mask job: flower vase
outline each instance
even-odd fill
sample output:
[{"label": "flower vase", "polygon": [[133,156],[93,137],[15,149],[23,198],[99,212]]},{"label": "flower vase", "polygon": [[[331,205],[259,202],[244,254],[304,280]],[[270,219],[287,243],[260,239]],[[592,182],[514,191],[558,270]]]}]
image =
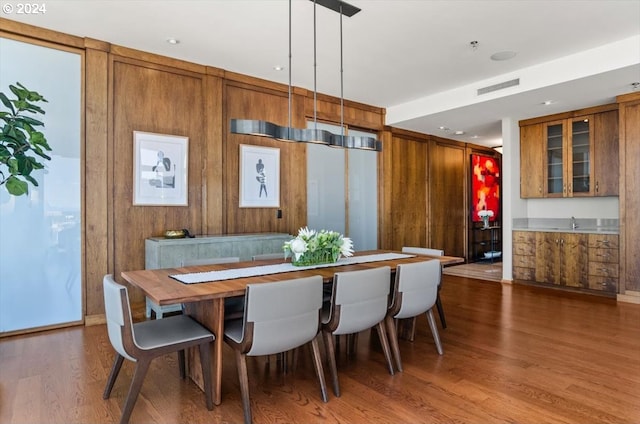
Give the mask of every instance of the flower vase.
[{"label": "flower vase", "polygon": [[483,227],[484,229],[488,229],[490,227],[489,224],[489,216],[483,216],[482,219],[483,223]]},{"label": "flower vase", "polygon": [[335,253],[330,250],[320,250],[313,252],[306,252],[299,257],[298,259],[292,258],[292,265],[297,266],[308,266],[324,264],[335,263],[339,259],[340,253],[338,252]]}]

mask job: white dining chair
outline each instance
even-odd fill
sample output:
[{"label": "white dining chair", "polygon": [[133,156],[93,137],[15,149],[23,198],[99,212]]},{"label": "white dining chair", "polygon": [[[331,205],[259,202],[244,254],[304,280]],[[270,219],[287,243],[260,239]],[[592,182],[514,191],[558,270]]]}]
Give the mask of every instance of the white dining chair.
[{"label": "white dining chair", "polygon": [[[151,300],[150,298],[146,297],[145,302],[145,314],[147,319],[151,318],[152,312],[153,311],[156,319],[162,319],[165,314],[176,312],[181,312],[183,308],[182,304],[159,305]],[[219,257],[217,258],[183,259],[180,267],[230,263],[239,262],[239,257]],[[228,301],[230,310],[238,310],[243,303],[241,297],[239,301],[234,302],[231,297]],[[227,308],[227,301],[225,301],[225,308]]]},{"label": "white dining chair", "polygon": [[384,322],[388,307],[390,284],[390,267],[384,266],[375,268],[353,271],[338,272],[334,274],[333,285],[329,304],[323,307],[322,332],[333,382],[333,388],[336,396],[340,397],[340,390],[337,371],[336,356],[333,337],[343,335],[353,335],[357,333],[374,327],[377,329],[390,374],[394,374],[389,344],[385,328]]},{"label": "white dining chair", "polygon": [[[409,253],[421,255],[434,256],[444,256],[444,250],[430,248],[416,247],[412,247],[406,246],[402,248],[402,253]],[[443,329],[447,328],[446,322],[445,315],[440,296],[441,282],[441,275],[440,277],[438,287],[438,292],[436,301],[436,305],[438,313],[441,323]],[[415,331],[414,328],[411,333],[411,339],[413,339],[413,335]],[[415,319],[412,325],[415,329]]]},{"label": "white dining chair", "polygon": [[397,333],[397,320],[401,319],[414,318],[425,313],[433,336],[437,351],[442,356],[443,351],[432,309],[436,303],[438,282],[440,275],[440,263],[437,259],[428,261],[405,264],[399,264],[396,269],[390,305],[385,320],[389,340],[398,370],[402,372],[402,366]]},{"label": "white dining chair", "polygon": [[178,315],[159,320],[150,320],[133,324],[127,288],[117,283],[111,274],[103,277],[103,284],[105,311],[109,340],[117,353],[103,395],[103,399],[108,399],[125,358],[136,363],[134,373],[122,412],[120,423],[128,422],[151,362],[154,358],[178,351],[180,374],[185,379],[185,349],[198,346],[199,350],[207,406],[208,410],[213,410],[211,345],[215,338],[214,334],[187,315]]},{"label": "white dining chair", "polygon": [[283,353],[311,342],[314,366],[320,386],[321,397],[324,402],[328,400],[325,380],[317,337],[319,333],[322,304],[322,276],[315,276],[268,283],[249,284],[246,289],[244,315],[242,319],[238,319],[225,321],[224,340],[235,352],[245,423],[252,423],[252,418],[246,359],[247,356],[265,356]]}]

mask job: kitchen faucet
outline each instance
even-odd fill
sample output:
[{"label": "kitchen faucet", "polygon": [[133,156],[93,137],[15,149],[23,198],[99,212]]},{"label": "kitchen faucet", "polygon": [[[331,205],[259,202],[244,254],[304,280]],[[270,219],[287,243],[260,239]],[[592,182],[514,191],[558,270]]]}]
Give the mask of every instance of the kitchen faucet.
[{"label": "kitchen faucet", "polygon": [[578,228],[578,226],[576,222],[576,218],[572,216],[571,219],[571,226],[572,230],[574,230]]}]

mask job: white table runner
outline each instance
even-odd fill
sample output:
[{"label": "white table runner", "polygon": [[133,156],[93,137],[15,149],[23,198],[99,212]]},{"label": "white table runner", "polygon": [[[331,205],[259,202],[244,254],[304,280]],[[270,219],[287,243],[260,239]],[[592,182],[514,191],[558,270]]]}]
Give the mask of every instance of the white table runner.
[{"label": "white table runner", "polygon": [[407,258],[417,256],[410,254],[386,253],[358,256],[346,258],[341,258],[335,263],[306,266],[295,266],[289,263],[254,266],[245,268],[231,269],[215,271],[180,274],[169,275],[170,277],[186,284],[209,282],[248,277],[304,270],[371,262],[399,259]]}]

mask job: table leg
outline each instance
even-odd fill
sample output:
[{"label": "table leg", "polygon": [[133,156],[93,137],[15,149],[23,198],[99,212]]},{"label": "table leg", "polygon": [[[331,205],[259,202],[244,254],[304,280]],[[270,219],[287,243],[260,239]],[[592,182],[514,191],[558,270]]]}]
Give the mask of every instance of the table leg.
[{"label": "table leg", "polygon": [[[218,406],[221,402],[222,364],[224,328],[224,297],[210,300],[186,304],[186,312],[195,319],[216,335],[212,350],[212,356],[213,390],[214,404]],[[204,387],[201,373],[202,369],[199,362],[198,356],[190,354],[189,369],[189,375],[201,389]]]}]

